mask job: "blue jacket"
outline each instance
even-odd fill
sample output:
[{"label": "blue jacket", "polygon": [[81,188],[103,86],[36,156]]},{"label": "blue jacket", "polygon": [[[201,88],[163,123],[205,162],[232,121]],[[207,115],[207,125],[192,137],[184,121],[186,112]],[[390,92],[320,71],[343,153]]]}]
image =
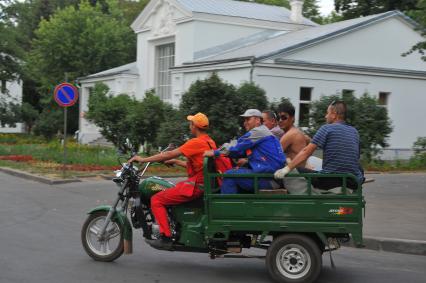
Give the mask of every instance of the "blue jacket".
[{"label": "blue jacket", "polygon": [[261,126],[254,128],[239,138],[236,145],[229,148],[227,153],[230,158],[248,158],[248,166],[256,173],[272,173],[279,169],[284,167],[286,161],[286,157],[278,140],[277,139],[266,126],[262,125]]}]

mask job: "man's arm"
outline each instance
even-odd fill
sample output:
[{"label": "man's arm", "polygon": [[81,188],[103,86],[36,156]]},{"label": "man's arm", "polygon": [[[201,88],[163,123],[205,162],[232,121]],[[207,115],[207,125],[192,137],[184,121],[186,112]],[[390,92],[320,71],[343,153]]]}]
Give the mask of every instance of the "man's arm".
[{"label": "man's arm", "polygon": [[143,158],[139,156],[135,156],[128,160],[128,163],[133,162],[147,163],[148,162],[159,162],[164,161],[175,158],[179,157],[182,154],[179,148],[178,148],[171,151],[167,151],[163,153],[161,153],[145,158]]},{"label": "man's arm", "polygon": [[278,170],[274,173],[274,177],[277,179],[282,179],[292,170],[302,163],[307,160],[307,158],[313,154],[317,147],[318,146],[310,142],[310,144],[303,148],[289,164],[282,169]]},{"label": "man's arm", "polygon": [[186,168],[187,166],[187,162],[182,160],[176,159],[172,159],[164,161],[164,164],[171,166],[176,165]]},{"label": "man's arm", "polygon": [[304,162],[313,154],[317,147],[317,145],[310,143],[300,151],[292,161],[287,166],[289,167],[290,171],[297,167],[302,163]]},{"label": "man's arm", "polygon": [[291,146],[294,135],[291,133],[285,133],[280,140],[280,143],[284,152]]}]

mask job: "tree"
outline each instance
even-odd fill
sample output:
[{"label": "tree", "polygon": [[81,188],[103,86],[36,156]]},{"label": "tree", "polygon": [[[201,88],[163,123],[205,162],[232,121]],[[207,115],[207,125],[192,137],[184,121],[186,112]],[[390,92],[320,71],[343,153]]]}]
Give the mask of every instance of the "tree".
[{"label": "tree", "polygon": [[130,113],[129,118],[131,122],[129,126],[129,138],[134,141],[140,144],[144,144],[145,142],[153,144],[156,140],[158,131],[160,127],[161,123],[165,121],[166,116],[172,108],[172,106],[165,103],[157,96],[155,94],[153,90],[151,90],[146,93],[144,98],[141,102],[136,104],[134,109],[132,113]]},{"label": "tree", "polygon": [[384,148],[388,146],[387,139],[392,131],[391,121],[388,116],[386,108],[378,105],[377,99],[367,94],[365,94],[359,98],[356,97],[352,94],[345,94],[342,96],[337,95],[329,96],[322,96],[320,100],[312,102],[309,118],[310,123],[309,128],[309,132],[312,136],[322,125],[326,123],[325,116],[328,107],[333,100],[343,100],[347,105],[348,109],[346,117],[346,122],[354,127],[358,130],[360,135],[361,153],[364,158],[369,161],[380,151],[379,147]]},{"label": "tree", "polygon": [[240,113],[243,113],[245,110],[253,108],[262,111],[267,109],[269,104],[267,99],[266,92],[257,85],[252,82],[246,82],[238,87],[236,94],[241,101]]},{"label": "tree", "polygon": [[[426,37],[426,0],[419,0],[415,8],[415,9],[408,11],[407,14],[415,20],[419,25],[417,29],[421,32],[422,36]],[[419,42],[413,46],[410,50],[403,54],[403,56],[406,56],[414,52],[418,52],[422,55],[421,57],[423,61],[426,61],[426,56],[425,52],[426,48],[426,40]]]},{"label": "tree", "polygon": [[[303,16],[317,23],[322,23],[323,21],[323,17],[321,16],[319,11],[318,0],[304,0],[303,8],[302,12]],[[288,0],[253,0],[255,1],[249,0],[240,0],[238,1],[251,2],[255,2],[260,4],[264,4],[278,6],[286,7],[287,9],[291,9],[290,4]]]},{"label": "tree", "polygon": [[180,145],[184,143],[184,141],[188,140],[190,136],[189,128],[187,123],[185,123],[187,117],[183,115],[181,111],[172,108],[167,111],[167,114],[164,122],[161,123],[158,132],[156,142],[157,145],[164,147],[171,143],[176,145]]},{"label": "tree", "polygon": [[321,15],[319,11],[318,1],[316,0],[304,0],[303,7],[303,13],[302,11],[303,16],[315,22],[320,24],[323,23],[324,19]]},{"label": "tree", "polygon": [[3,127],[7,126],[11,127],[15,127],[16,123],[20,122],[20,105],[11,101],[8,101],[4,99],[0,99],[0,125]]},{"label": "tree", "polygon": [[[125,153],[133,149],[127,144],[126,139],[129,138],[129,130],[131,121],[128,118],[133,111],[136,104],[136,100],[131,98],[127,95],[123,94],[114,97],[108,95],[109,88],[103,84],[96,84],[90,94],[88,106],[89,110],[86,114],[86,118],[91,121],[100,128],[100,132],[106,139],[114,144],[118,149],[124,153]],[[137,141],[131,139],[131,144],[137,146]]]},{"label": "tree", "polygon": [[36,122],[34,126],[34,132],[36,135],[40,135],[44,137],[49,140],[59,133],[59,129],[61,129],[63,124],[63,113],[59,109],[55,109],[45,108],[40,115]]},{"label": "tree", "polygon": [[[39,91],[44,94],[41,100],[42,107],[58,108],[52,101],[52,93],[55,85],[64,81],[65,77],[72,82],[77,78],[108,69],[133,61],[135,56],[135,36],[122,17],[118,8],[112,4],[117,2],[112,0],[109,3],[109,14],[104,14],[100,5],[93,6],[87,1],[82,1],[78,8],[74,6],[69,6],[50,16],[49,20],[43,19],[35,33],[36,37],[32,42],[33,48],[27,59],[28,72],[33,80],[39,83]],[[70,107],[68,129],[72,132],[78,128],[78,105]]]},{"label": "tree", "polygon": [[362,0],[335,0],[335,8],[337,12],[341,12],[344,20],[358,18],[362,16],[366,16],[385,12],[394,10],[407,11],[414,9],[418,0],[368,0],[370,1]]},{"label": "tree", "polygon": [[84,76],[127,63],[135,59],[135,38],[129,27],[115,17],[103,14],[99,6],[92,7],[87,1],[83,1],[77,10],[74,6],[69,6],[51,16],[49,21],[41,20],[39,28],[36,32],[36,38],[33,42],[34,47],[28,59],[32,76],[39,81],[46,90],[50,90],[59,82],[63,81],[66,72],[68,79],[72,81],[79,77]]},{"label": "tree", "polygon": [[[117,96],[108,95],[109,88],[103,84],[96,84],[89,97],[89,110],[86,115],[86,118],[93,122],[101,129],[100,133],[108,140],[124,153],[133,149],[137,149],[146,142],[151,143],[155,142],[160,125],[165,119],[167,112],[172,107],[163,102],[151,91],[147,92],[143,100],[139,101],[125,94],[121,94]],[[130,142],[130,145],[126,142],[127,138]]]},{"label": "tree", "polygon": [[28,133],[31,133],[34,125],[36,121],[39,116],[40,115],[38,110],[33,107],[30,103],[24,102],[21,107],[20,112],[20,120],[25,123],[27,130]]},{"label": "tree", "polygon": [[182,97],[180,109],[184,117],[201,112],[208,116],[210,124],[210,128],[209,132],[211,137],[215,140],[217,144],[222,144],[238,134],[239,126],[239,116],[241,113],[242,100],[237,96],[235,87],[222,81],[217,74],[213,73],[210,77],[204,80],[198,80],[192,84],[187,92]]},{"label": "tree", "polygon": [[19,41],[19,35],[12,21],[8,18],[7,9],[8,5],[10,5],[10,1],[6,1],[0,4],[0,83],[7,81],[11,81],[16,79],[21,73],[21,68],[20,59],[23,55],[23,51],[20,46]]}]

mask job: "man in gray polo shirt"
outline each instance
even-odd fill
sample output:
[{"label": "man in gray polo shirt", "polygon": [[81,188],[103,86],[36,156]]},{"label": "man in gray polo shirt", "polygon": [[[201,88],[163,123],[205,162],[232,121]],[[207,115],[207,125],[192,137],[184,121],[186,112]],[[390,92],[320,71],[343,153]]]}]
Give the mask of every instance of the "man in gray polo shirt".
[{"label": "man in gray polo shirt", "polygon": [[[354,127],[350,126],[345,123],[346,107],[345,103],[341,101],[334,101],[328,106],[326,117],[327,124],[321,127],[308,145],[285,167],[275,172],[274,176],[278,179],[281,179],[296,167],[300,173],[317,173],[317,171],[297,167],[302,163],[319,147],[323,150],[323,168],[319,173],[350,173],[356,176],[357,182],[350,179],[347,180],[348,187],[352,189],[356,189],[359,183],[364,182],[364,176],[359,161],[360,155],[359,136],[358,132]],[[330,189],[342,185],[342,178],[331,178],[313,178],[312,181],[313,186],[320,189]]]}]

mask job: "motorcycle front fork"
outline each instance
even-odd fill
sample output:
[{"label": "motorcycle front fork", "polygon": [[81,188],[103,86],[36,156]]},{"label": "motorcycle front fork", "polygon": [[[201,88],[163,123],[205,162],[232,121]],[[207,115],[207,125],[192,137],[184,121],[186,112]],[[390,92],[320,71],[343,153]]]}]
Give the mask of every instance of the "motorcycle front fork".
[{"label": "motorcycle front fork", "polygon": [[[104,239],[106,230],[115,212],[120,209],[117,209],[117,205],[119,204],[120,200],[123,200],[123,193],[127,186],[127,180],[126,180],[121,187],[118,193],[118,196],[114,203],[111,207],[106,217],[105,221],[102,226],[101,230],[99,232],[98,236],[99,240],[100,240]],[[124,209],[127,204],[127,201],[125,201],[122,206],[121,209]]]}]

